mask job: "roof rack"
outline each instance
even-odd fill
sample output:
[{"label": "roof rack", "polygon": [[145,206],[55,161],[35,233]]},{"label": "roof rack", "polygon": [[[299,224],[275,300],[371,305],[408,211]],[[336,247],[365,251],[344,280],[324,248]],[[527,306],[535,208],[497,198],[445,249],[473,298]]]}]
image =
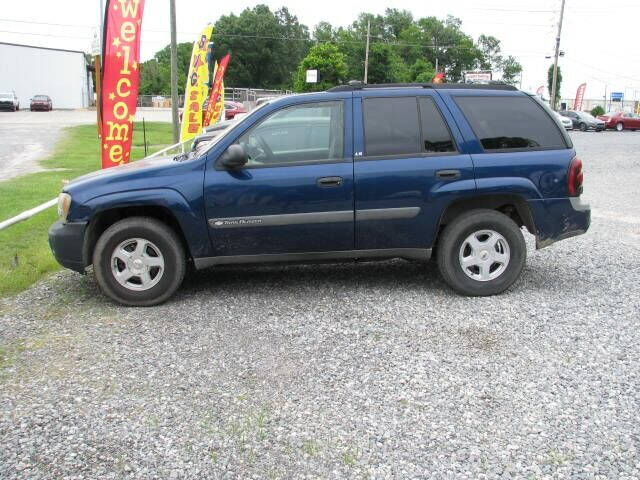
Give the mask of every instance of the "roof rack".
[{"label": "roof rack", "polygon": [[347,85],[340,85],[329,89],[328,92],[334,92],[355,91],[369,89],[400,88],[417,88],[440,89],[462,89],[485,90],[496,90],[517,91],[517,88],[502,82],[494,82],[483,84],[453,83],[398,83],[376,84],[368,84],[351,82]]}]

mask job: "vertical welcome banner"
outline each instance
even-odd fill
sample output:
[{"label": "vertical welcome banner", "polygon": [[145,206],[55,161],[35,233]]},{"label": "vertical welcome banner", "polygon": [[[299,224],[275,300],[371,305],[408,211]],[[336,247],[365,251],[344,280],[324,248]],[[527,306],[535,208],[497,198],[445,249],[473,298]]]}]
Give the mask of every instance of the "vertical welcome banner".
[{"label": "vertical welcome banner", "polygon": [[190,65],[185,92],[185,98],[180,140],[183,142],[191,139],[202,131],[202,119],[203,117],[202,106],[208,92],[207,83],[209,79],[209,71],[206,57],[210,38],[213,30],[213,25],[207,25],[196,42],[193,47]]},{"label": "vertical welcome banner", "polygon": [[211,91],[208,105],[203,124],[204,127],[209,126],[215,117],[214,114],[221,95],[224,74],[230,60],[230,54],[226,54],[221,60],[215,72],[214,81]]},{"label": "vertical welcome banner", "polygon": [[102,169],[129,162],[133,129],[139,86],[139,77],[138,64],[140,56],[140,35],[144,4],[144,0],[107,0],[106,5],[103,47],[102,90],[101,100],[102,110]]},{"label": "vertical welcome banner", "polygon": [[575,97],[573,110],[576,111],[581,111],[582,109],[584,96],[586,88],[586,83],[582,83],[578,88],[576,93],[576,97]]}]

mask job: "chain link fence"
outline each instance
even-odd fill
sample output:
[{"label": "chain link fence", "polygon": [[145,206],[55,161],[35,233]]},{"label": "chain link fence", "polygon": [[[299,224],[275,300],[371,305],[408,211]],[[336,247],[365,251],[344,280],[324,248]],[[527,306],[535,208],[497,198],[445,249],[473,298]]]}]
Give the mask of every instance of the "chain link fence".
[{"label": "chain link fence", "polygon": [[[263,89],[241,88],[231,88],[225,88],[225,100],[243,103],[247,107],[252,108],[260,98],[276,97],[290,94],[294,92],[288,90],[275,90]],[[137,106],[151,108],[171,108],[171,97],[159,95],[139,95]],[[184,95],[179,95],[179,108],[183,108],[184,104]]]}]

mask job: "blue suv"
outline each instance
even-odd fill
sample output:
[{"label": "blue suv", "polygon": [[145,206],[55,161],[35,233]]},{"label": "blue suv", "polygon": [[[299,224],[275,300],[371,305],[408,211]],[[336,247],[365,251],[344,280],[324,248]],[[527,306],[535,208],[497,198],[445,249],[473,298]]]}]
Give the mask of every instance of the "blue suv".
[{"label": "blue suv", "polygon": [[60,220],[50,229],[49,240],[56,259],[64,266],[83,273],[91,263],[101,291],[121,304],[141,306],[155,305],[168,299],[180,285],[189,265],[198,269],[220,265],[400,258],[423,260],[435,257],[445,282],[464,295],[493,295],[508,289],[520,275],[527,255],[522,226],[535,236],[538,249],[588,230],[591,209],[580,201],[583,180],[582,165],[567,134],[547,107],[534,97],[507,85],[421,84],[343,85],[324,92],[285,97],[266,103],[190,154],[172,158],[150,159],[84,176],[65,186],[59,198]]}]

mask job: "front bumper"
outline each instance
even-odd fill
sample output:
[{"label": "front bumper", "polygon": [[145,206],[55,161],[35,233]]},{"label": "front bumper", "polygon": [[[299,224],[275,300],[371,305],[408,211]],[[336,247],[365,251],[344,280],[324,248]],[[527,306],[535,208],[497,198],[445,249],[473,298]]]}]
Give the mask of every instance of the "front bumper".
[{"label": "front bumper", "polygon": [[51,226],[49,233],[49,243],[55,258],[62,266],[84,274],[86,264],[83,254],[84,236],[88,222],[71,222],[65,223],[58,221]]},{"label": "front bumper", "polygon": [[584,234],[589,228],[591,221],[590,205],[582,203],[580,197],[568,197],[566,198],[532,200],[528,202],[536,230],[536,249],[544,248],[558,241]]}]

